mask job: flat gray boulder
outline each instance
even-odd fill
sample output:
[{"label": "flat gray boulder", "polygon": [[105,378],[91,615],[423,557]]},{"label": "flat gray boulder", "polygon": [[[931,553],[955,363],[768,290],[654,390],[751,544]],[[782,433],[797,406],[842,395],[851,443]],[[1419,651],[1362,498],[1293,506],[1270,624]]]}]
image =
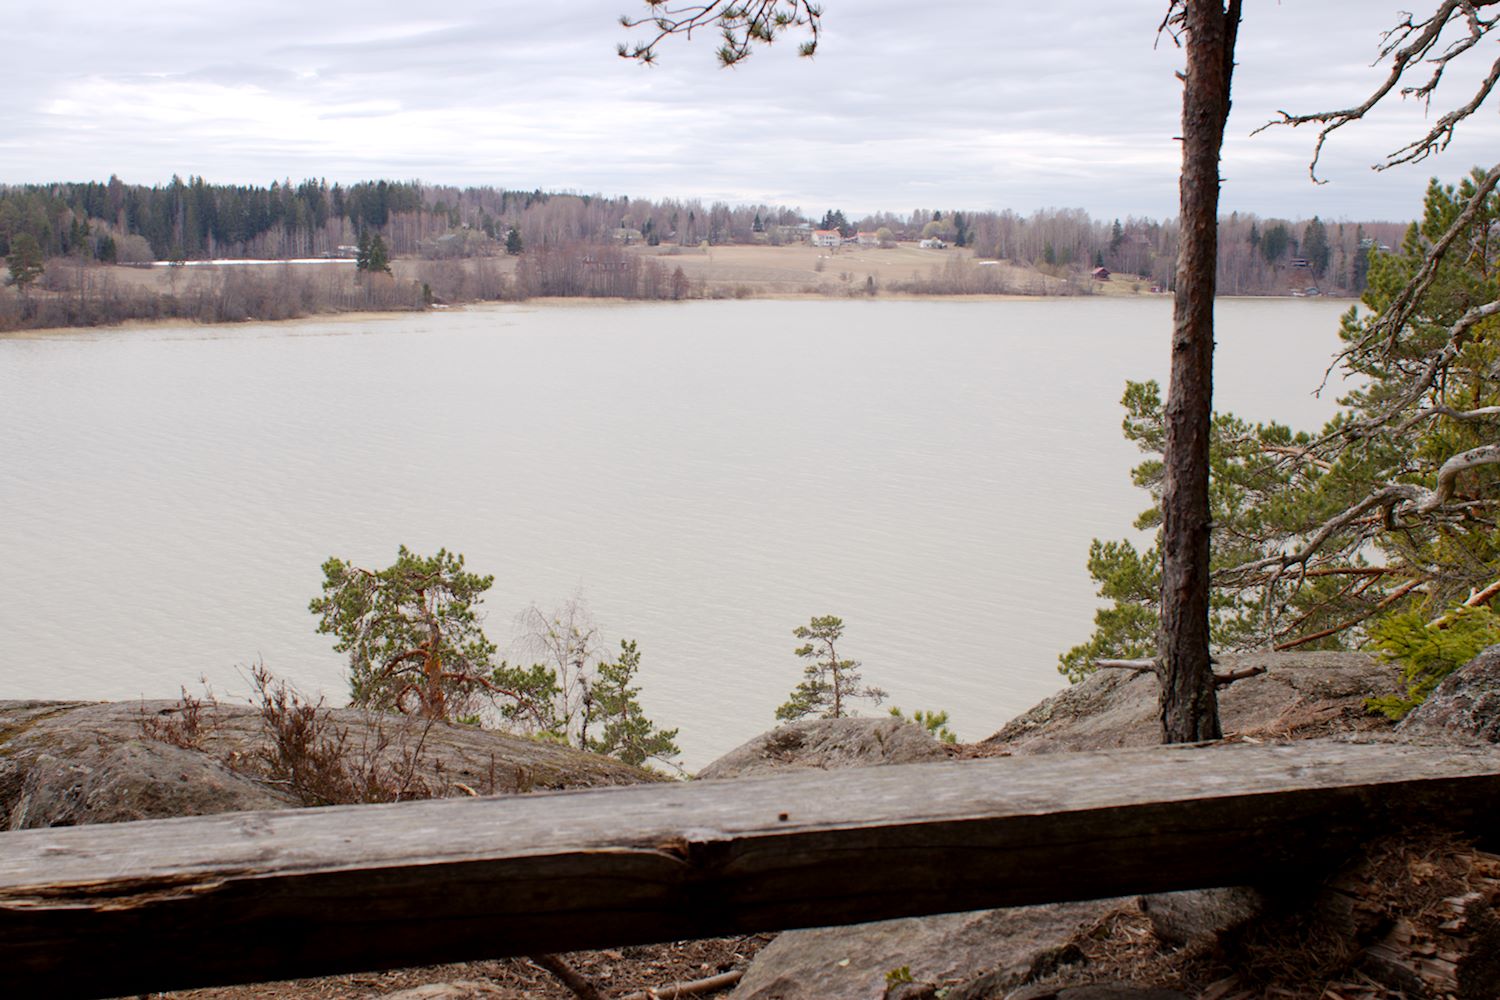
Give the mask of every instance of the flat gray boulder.
[{"label": "flat gray boulder", "polygon": [[[1396,691],[1396,670],[1364,653],[1325,652],[1225,654],[1215,668],[1222,674],[1262,666],[1267,672],[1237,681],[1219,690],[1219,706],[1224,734],[1271,738],[1302,738],[1389,729],[1389,723],[1364,709],[1366,699]],[[1040,753],[1151,746],[1159,743],[1158,684],[1153,673],[1104,668],[1012,720],[983,743],[1015,753]]]},{"label": "flat gray boulder", "polygon": [[1147,895],[1140,898],[1139,905],[1150,921],[1154,932],[1161,940],[1176,945],[1208,942],[1260,918],[1267,909],[1268,901],[1262,892],[1254,888],[1241,886],[1192,890]]},{"label": "flat gray boulder", "polygon": [[1005,990],[1049,973],[1081,957],[1074,940],[1120,904],[1107,900],[1004,909],[887,921],[841,928],[823,928],[785,932],[758,953],[730,1000],[880,1000],[888,988],[887,974],[904,967],[917,983],[949,984],[983,978],[987,988]]},{"label": "flat gray boulder", "polygon": [[794,769],[840,769],[947,759],[945,747],[919,725],[891,716],[874,718],[850,718],[807,720],[784,725],[760,735],[721,757],[698,772],[698,778],[717,779],[765,774]]}]

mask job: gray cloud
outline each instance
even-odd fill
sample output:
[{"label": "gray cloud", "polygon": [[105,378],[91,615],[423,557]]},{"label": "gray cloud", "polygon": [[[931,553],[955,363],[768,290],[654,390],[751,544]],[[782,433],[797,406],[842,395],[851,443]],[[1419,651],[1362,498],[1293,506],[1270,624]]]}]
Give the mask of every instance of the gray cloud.
[{"label": "gray cloud", "polygon": [[[310,176],[349,180],[375,176],[799,205],[813,212],[836,204],[854,212],[932,207],[1013,208],[1078,205],[1101,217],[1175,214],[1179,51],[1155,34],[1165,0],[1125,0],[1111,5],[1019,3],[1014,0],[829,0],[824,43],[815,60],[798,59],[790,45],[780,45],[727,72],[714,65],[712,35],[667,45],[660,65],[649,69],[615,58],[613,46],[639,36],[618,27],[618,14],[645,10],[639,0],[574,0],[560,11],[508,0],[453,0],[439,9],[392,2],[312,4],[275,0],[235,6],[166,0],[138,10],[91,0],[60,0],[12,19],[15,90],[0,112],[0,180],[13,182],[109,176],[150,183],[188,172],[227,182]],[[1313,186],[1305,173],[1313,135],[1280,129],[1247,138],[1280,107],[1295,110],[1361,98],[1382,74],[1368,65],[1395,10],[1361,0],[1328,0],[1318,4],[1256,5],[1242,28],[1235,106],[1224,163],[1226,209],[1273,214],[1401,218],[1415,214],[1428,173],[1456,176],[1493,155],[1497,131],[1492,111],[1472,125],[1444,158],[1379,175],[1368,167],[1426,127],[1420,107],[1398,107],[1335,138],[1325,159],[1330,185]]]}]

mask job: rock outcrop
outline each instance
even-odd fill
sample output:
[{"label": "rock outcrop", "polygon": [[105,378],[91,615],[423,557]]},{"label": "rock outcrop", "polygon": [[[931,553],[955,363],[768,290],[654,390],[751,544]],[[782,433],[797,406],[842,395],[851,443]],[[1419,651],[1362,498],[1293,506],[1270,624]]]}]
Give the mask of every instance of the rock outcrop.
[{"label": "rock outcrop", "polygon": [[[1126,910],[1146,917],[1161,940],[1179,943],[1203,941],[1256,918],[1265,904],[1261,896],[1248,888],[1157,895],[1143,900],[1109,900],[1006,909],[785,933],[759,954],[733,996],[734,1000],[832,1000],[931,996],[940,984],[951,1000],[1026,997],[1078,1000],[1109,997],[1172,998],[1181,994],[1121,986],[1025,986],[1083,957],[1077,946],[1084,933]],[[1391,724],[1367,711],[1365,700],[1395,690],[1395,670],[1363,654],[1327,653],[1226,655],[1217,668],[1222,672],[1265,669],[1220,691],[1221,716],[1227,735],[1266,739],[1388,732]],[[1012,721],[980,748],[980,752],[1038,753],[1152,746],[1159,742],[1157,681],[1151,674],[1104,669]],[[946,752],[930,740],[899,750],[894,732],[872,729],[873,720],[836,720],[844,726],[821,723],[784,727],[757,738],[704,770],[702,776],[724,777],[802,767],[845,767],[935,758]],[[895,982],[886,990],[886,973],[903,968],[914,982]]]},{"label": "rock outcrop", "polygon": [[[1396,690],[1396,672],[1392,667],[1362,653],[1312,652],[1308,653],[1258,653],[1225,655],[1217,668],[1222,674],[1264,666],[1265,673],[1239,680],[1219,691],[1220,717],[1226,736],[1250,736],[1260,738],[1301,738],[1390,729],[1388,723],[1365,710],[1366,699]],[[1157,681],[1149,671],[1100,670],[1017,717],[983,743],[1015,753],[1038,753],[1152,746],[1160,742]]]},{"label": "rock outcrop", "polygon": [[807,720],[783,725],[749,741],[705,766],[696,776],[703,779],[731,778],[799,769],[839,769],[946,759],[945,747],[917,724],[890,716],[875,718],[850,718]]},{"label": "rock outcrop", "polygon": [[[209,814],[250,809],[284,808],[302,804],[280,786],[264,780],[263,756],[269,742],[258,710],[249,706],[204,703],[195,724],[184,729],[184,703],[163,701],[108,703],[0,701],[0,830]],[[403,767],[410,761],[410,777],[433,795],[462,795],[640,783],[661,777],[613,760],[552,744],[474,728],[337,709],[327,711],[326,724],[343,733],[349,756],[357,764]],[[147,735],[165,732],[187,747]]]},{"label": "rock outcrop", "polygon": [[1402,722],[1397,731],[1415,737],[1436,737],[1466,742],[1500,743],[1500,645],[1488,647],[1467,664],[1443,680],[1423,704],[1414,709]]},{"label": "rock outcrop", "polygon": [[822,928],[784,933],[759,953],[732,996],[732,1000],[860,1000],[881,997],[887,989],[887,974],[898,973],[920,983],[950,984],[983,978],[983,993],[1005,991],[1078,959],[1076,938],[1119,905],[1119,901],[1089,901],[895,920],[840,928]]},{"label": "rock outcrop", "polygon": [[[1082,979],[1135,979],[1134,973],[1092,963],[1091,943],[1127,924],[1145,941],[1208,950],[1230,930],[1268,920],[1260,893],[1234,888],[1121,900],[1105,900],[992,910],[784,933],[759,952],[732,995],[737,1000],[921,1000],[941,994],[951,1000],[1181,1000],[1183,993]],[[284,789],[256,777],[266,745],[260,714],[250,707],[206,706],[207,722],[195,728],[188,747],[145,737],[152,728],[181,731],[182,703],[109,704],[0,702],[0,828],[98,822],[296,805]],[[612,761],[548,744],[463,727],[431,726],[344,710],[330,713],[329,720],[348,731],[348,742],[398,760],[420,745],[419,779],[436,794],[463,794],[632,783],[656,777]],[[1225,656],[1219,671],[1265,670],[1219,691],[1225,734],[1237,738],[1282,739],[1391,733],[1391,724],[1365,710],[1365,699],[1396,690],[1395,669],[1362,654],[1304,653]],[[1105,669],[1018,717],[985,742],[979,752],[1025,754],[1147,746],[1159,742],[1156,680],[1149,674]],[[946,759],[952,752],[915,724],[885,718],[802,721],[765,733],[704,768],[699,777],[724,779],[799,769],[837,769]],[[1500,648],[1494,646],[1449,679],[1397,731],[1410,737],[1500,741]],[[410,999],[494,995],[488,983],[467,981],[425,986],[399,995]]]}]

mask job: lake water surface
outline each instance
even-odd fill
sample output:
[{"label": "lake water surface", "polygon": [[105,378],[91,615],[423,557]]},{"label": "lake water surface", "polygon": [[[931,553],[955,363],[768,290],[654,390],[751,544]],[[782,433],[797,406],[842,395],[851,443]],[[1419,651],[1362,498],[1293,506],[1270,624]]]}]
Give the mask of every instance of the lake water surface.
[{"label": "lake water surface", "polygon": [[[1096,600],[1083,563],[1092,536],[1123,537],[1146,500],[1127,478],[1139,456],[1119,433],[1124,380],[1165,376],[1171,307],[1165,299],[1082,298],[1033,301],[764,301],[653,305],[504,306],[396,318],[98,331],[0,339],[0,697],[107,699],[168,696],[204,677],[223,696],[244,697],[244,666],[256,662],[341,704],[344,663],[306,611],[329,555],[386,566],[400,543],[423,553],[447,546],[496,579],[486,604],[490,637],[505,647],[516,611],[584,595],[608,641],[639,640],[647,713],[673,727],[693,768],[765,729],[801,673],[791,629],[818,614],[845,618],[844,653],[904,708],[947,708],[961,737],[979,739],[1060,686],[1056,654],[1087,637]],[[1249,418],[1315,426],[1333,412],[1333,393],[1314,398],[1346,302],[1229,299],[1218,304],[1217,404]]]}]

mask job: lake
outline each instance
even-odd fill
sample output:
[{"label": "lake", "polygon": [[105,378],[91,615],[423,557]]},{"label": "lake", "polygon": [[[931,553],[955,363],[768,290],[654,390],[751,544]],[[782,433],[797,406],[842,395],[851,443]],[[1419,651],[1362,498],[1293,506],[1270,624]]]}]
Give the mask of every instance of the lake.
[{"label": "lake", "polygon": [[[400,317],[91,331],[0,338],[0,507],[0,697],[112,699],[173,696],[205,679],[221,697],[243,699],[252,662],[342,704],[344,663],[306,611],[329,555],[383,567],[402,543],[421,553],[447,547],[496,580],[486,602],[488,634],[504,648],[519,610],[583,595],[609,644],[639,640],[644,707],[659,724],[679,727],[687,764],[695,768],[772,725],[774,711],[801,677],[792,630],[815,615],[838,614],[847,624],[842,649],[904,709],[947,708],[962,739],[979,739],[1062,685],[1056,655],[1087,637],[1096,600],[1084,564],[1091,537],[1125,537],[1147,498],[1127,478],[1139,456],[1119,433],[1124,380],[1165,376],[1171,315],[1167,299],[1098,297],[1031,301],[776,301],[487,307]],[[1346,301],[1259,299],[1218,303],[1217,404],[1249,418],[1315,428],[1334,411],[1333,392],[1315,397]]]}]

